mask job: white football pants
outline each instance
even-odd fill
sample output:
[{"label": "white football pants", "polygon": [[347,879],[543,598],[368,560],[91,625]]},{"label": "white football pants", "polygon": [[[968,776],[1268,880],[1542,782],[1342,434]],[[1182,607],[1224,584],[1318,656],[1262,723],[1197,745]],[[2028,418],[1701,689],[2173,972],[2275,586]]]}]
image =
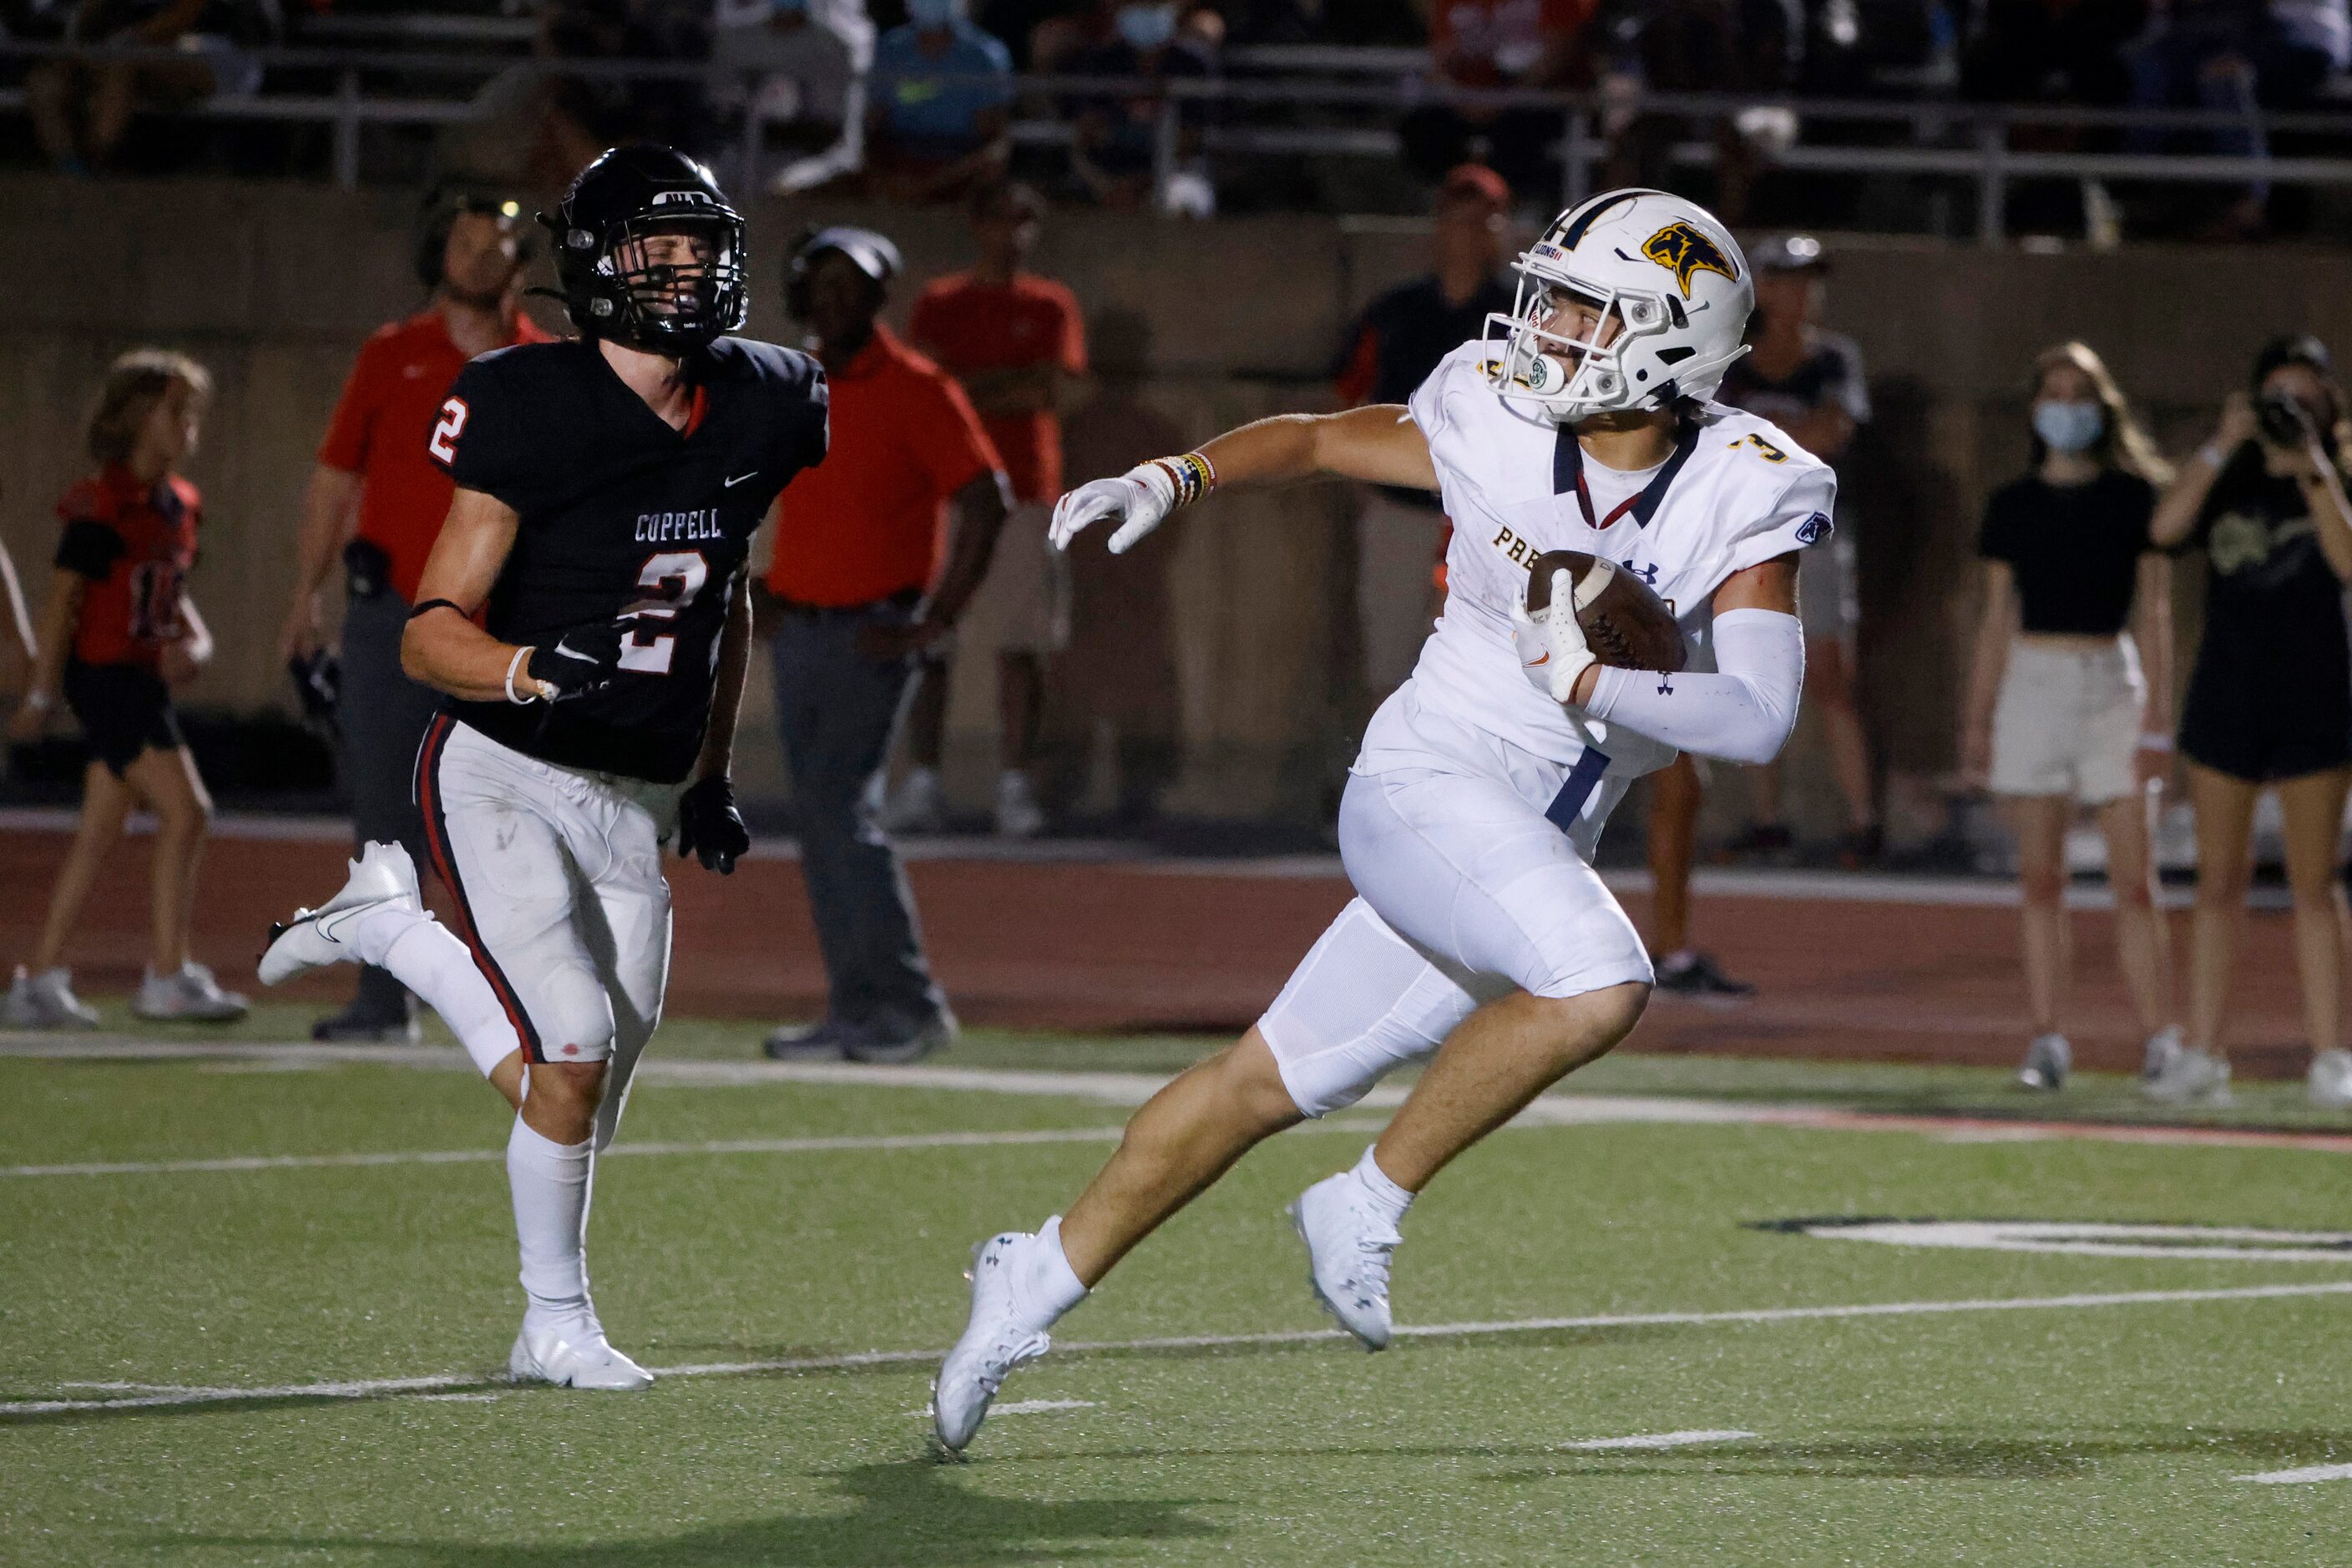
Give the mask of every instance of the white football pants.
[{"label": "white football pants", "polygon": [[1478,1005],[1516,991],[1562,998],[1654,977],[1643,945],[1632,923],[1582,854],[1626,783],[1541,759],[1492,735],[1419,711],[1411,681],[1382,709],[1345,790],[1339,825],[1342,860],[1359,896],[1336,918],[1259,1022],[1293,1100],[1307,1116],[1319,1116],[1351,1104],[1396,1066],[1429,1056]]},{"label": "white football pants", "polygon": [[457,931],[514,1025],[527,1062],[610,1062],[593,1141],[599,1150],[609,1144],[625,1104],[635,1064],[659,1021],[670,954],[671,902],[661,866],[662,847],[675,829],[677,787],[562,767],[531,758],[444,715],[435,718],[418,755],[417,794],[432,859],[458,906]]}]

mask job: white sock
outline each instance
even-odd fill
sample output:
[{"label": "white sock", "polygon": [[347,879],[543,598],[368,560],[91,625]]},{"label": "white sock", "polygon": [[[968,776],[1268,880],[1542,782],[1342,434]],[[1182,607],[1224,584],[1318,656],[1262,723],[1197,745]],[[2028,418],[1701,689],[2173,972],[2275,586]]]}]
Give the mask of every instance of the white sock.
[{"label": "white sock", "polygon": [[1350,1173],[1369,1198],[1387,1215],[1392,1225],[1400,1223],[1416,1195],[1394,1183],[1377,1164],[1372,1146],[1369,1146]]},{"label": "white sock", "polygon": [[[457,1037],[478,1070],[486,1077],[500,1062],[519,1049],[521,1043],[510,1019],[465,944],[433,918],[387,907],[355,919],[346,929],[360,929],[359,945],[371,962],[389,971],[436,1012]],[[379,935],[385,938],[380,947],[373,942]]]},{"label": "white sock", "polygon": [[1041,1331],[1049,1327],[1089,1293],[1070,1267],[1060,1239],[1061,1215],[1050,1216],[1030,1245],[1018,1249],[1012,1292],[1016,1307],[1029,1325]]},{"label": "white sock", "polygon": [[520,1259],[520,1278],[528,1297],[527,1321],[575,1318],[588,1313],[588,1285],[584,1259],[584,1231],[593,1172],[593,1143],[586,1142],[572,1145],[557,1144],[527,1125],[518,1114],[510,1135],[507,1157]]}]

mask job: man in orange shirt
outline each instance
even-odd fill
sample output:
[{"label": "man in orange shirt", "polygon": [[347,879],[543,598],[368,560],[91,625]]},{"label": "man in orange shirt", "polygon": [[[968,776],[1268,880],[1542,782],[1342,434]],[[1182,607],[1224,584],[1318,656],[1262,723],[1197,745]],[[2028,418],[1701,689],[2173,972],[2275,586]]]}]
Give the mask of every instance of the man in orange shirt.
[{"label": "man in orange shirt", "polygon": [[794,795],[803,866],[830,986],[826,1018],[809,1030],[777,1030],[765,1044],[772,1058],[908,1062],[951,1040],[957,1026],[922,954],[909,889],[893,848],[874,819],[882,771],[919,657],[950,633],[982,579],[1009,505],[1003,465],[964,394],[941,369],[904,344],[877,320],[901,261],[890,240],[866,229],[833,226],[810,235],[795,251],[786,282],[787,310],[804,325],[831,386],[830,447],[823,463],[798,474],[782,492],[760,631],[771,639],[780,727]]},{"label": "man in orange shirt", "polygon": [[[980,255],[972,269],[937,279],[918,298],[908,322],[912,342],[958,379],[1005,465],[1015,507],[1006,524],[1007,549],[999,555],[982,592],[995,621],[1007,629],[997,658],[1001,740],[995,826],[1001,837],[1027,837],[1043,831],[1045,821],[1029,773],[1036,746],[1046,658],[1066,646],[1069,633],[1069,558],[1048,548],[1045,535],[1052,504],[1061,492],[1062,447],[1056,405],[1066,379],[1087,372],[1083,322],[1076,299],[1064,285],[1022,269],[1035,245],[1044,200],[1031,186],[1012,184],[987,186],[971,203],[971,219]],[[941,826],[939,772],[950,670],[945,648],[920,673],[908,720],[909,769],[885,816],[896,823]]]},{"label": "man in orange shirt", "polygon": [[[304,499],[294,594],[280,639],[289,664],[307,664],[320,653],[324,638],[323,585],[339,556],[346,569],[348,597],[341,635],[338,725],[357,842],[396,839],[421,861],[425,850],[410,781],[416,752],[438,699],[401,672],[399,646],[420,575],[452,501],[453,484],[428,451],[450,385],[467,361],[494,348],[550,338],[518,310],[530,250],[526,223],[516,202],[467,198],[446,206],[419,240],[417,272],[433,297],[425,310],[373,332],[358,356],[320,448]],[[413,1040],[418,1032],[406,990],[385,971],[364,967],[353,1004],[313,1026],[316,1040]]]}]

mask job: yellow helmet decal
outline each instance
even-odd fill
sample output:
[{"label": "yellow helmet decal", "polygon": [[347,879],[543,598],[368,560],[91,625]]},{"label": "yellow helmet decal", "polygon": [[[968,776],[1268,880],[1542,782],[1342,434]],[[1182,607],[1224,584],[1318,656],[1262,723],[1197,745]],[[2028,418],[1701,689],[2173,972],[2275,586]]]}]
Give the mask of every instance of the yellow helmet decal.
[{"label": "yellow helmet decal", "polygon": [[1642,255],[1674,272],[1683,299],[1690,299],[1692,276],[1700,271],[1713,271],[1737,283],[1738,276],[1735,265],[1713,239],[1687,221],[1675,221],[1658,230],[1643,244]]}]

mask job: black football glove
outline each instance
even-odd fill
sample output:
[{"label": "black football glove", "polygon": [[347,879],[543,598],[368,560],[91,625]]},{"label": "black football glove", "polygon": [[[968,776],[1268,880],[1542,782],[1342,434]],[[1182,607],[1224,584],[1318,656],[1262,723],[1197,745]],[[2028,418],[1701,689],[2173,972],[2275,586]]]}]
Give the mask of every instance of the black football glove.
[{"label": "black football glove", "polygon": [[677,847],[680,857],[695,856],[705,868],[730,876],[737,861],[751,847],[751,837],[737,806],[730,779],[714,775],[689,785],[680,796],[678,806]]},{"label": "black football glove", "polygon": [[554,689],[553,701],[585,696],[612,683],[620,671],[621,651],[633,643],[639,628],[639,617],[632,616],[566,631],[554,644],[534,647],[526,668],[530,677]]}]

